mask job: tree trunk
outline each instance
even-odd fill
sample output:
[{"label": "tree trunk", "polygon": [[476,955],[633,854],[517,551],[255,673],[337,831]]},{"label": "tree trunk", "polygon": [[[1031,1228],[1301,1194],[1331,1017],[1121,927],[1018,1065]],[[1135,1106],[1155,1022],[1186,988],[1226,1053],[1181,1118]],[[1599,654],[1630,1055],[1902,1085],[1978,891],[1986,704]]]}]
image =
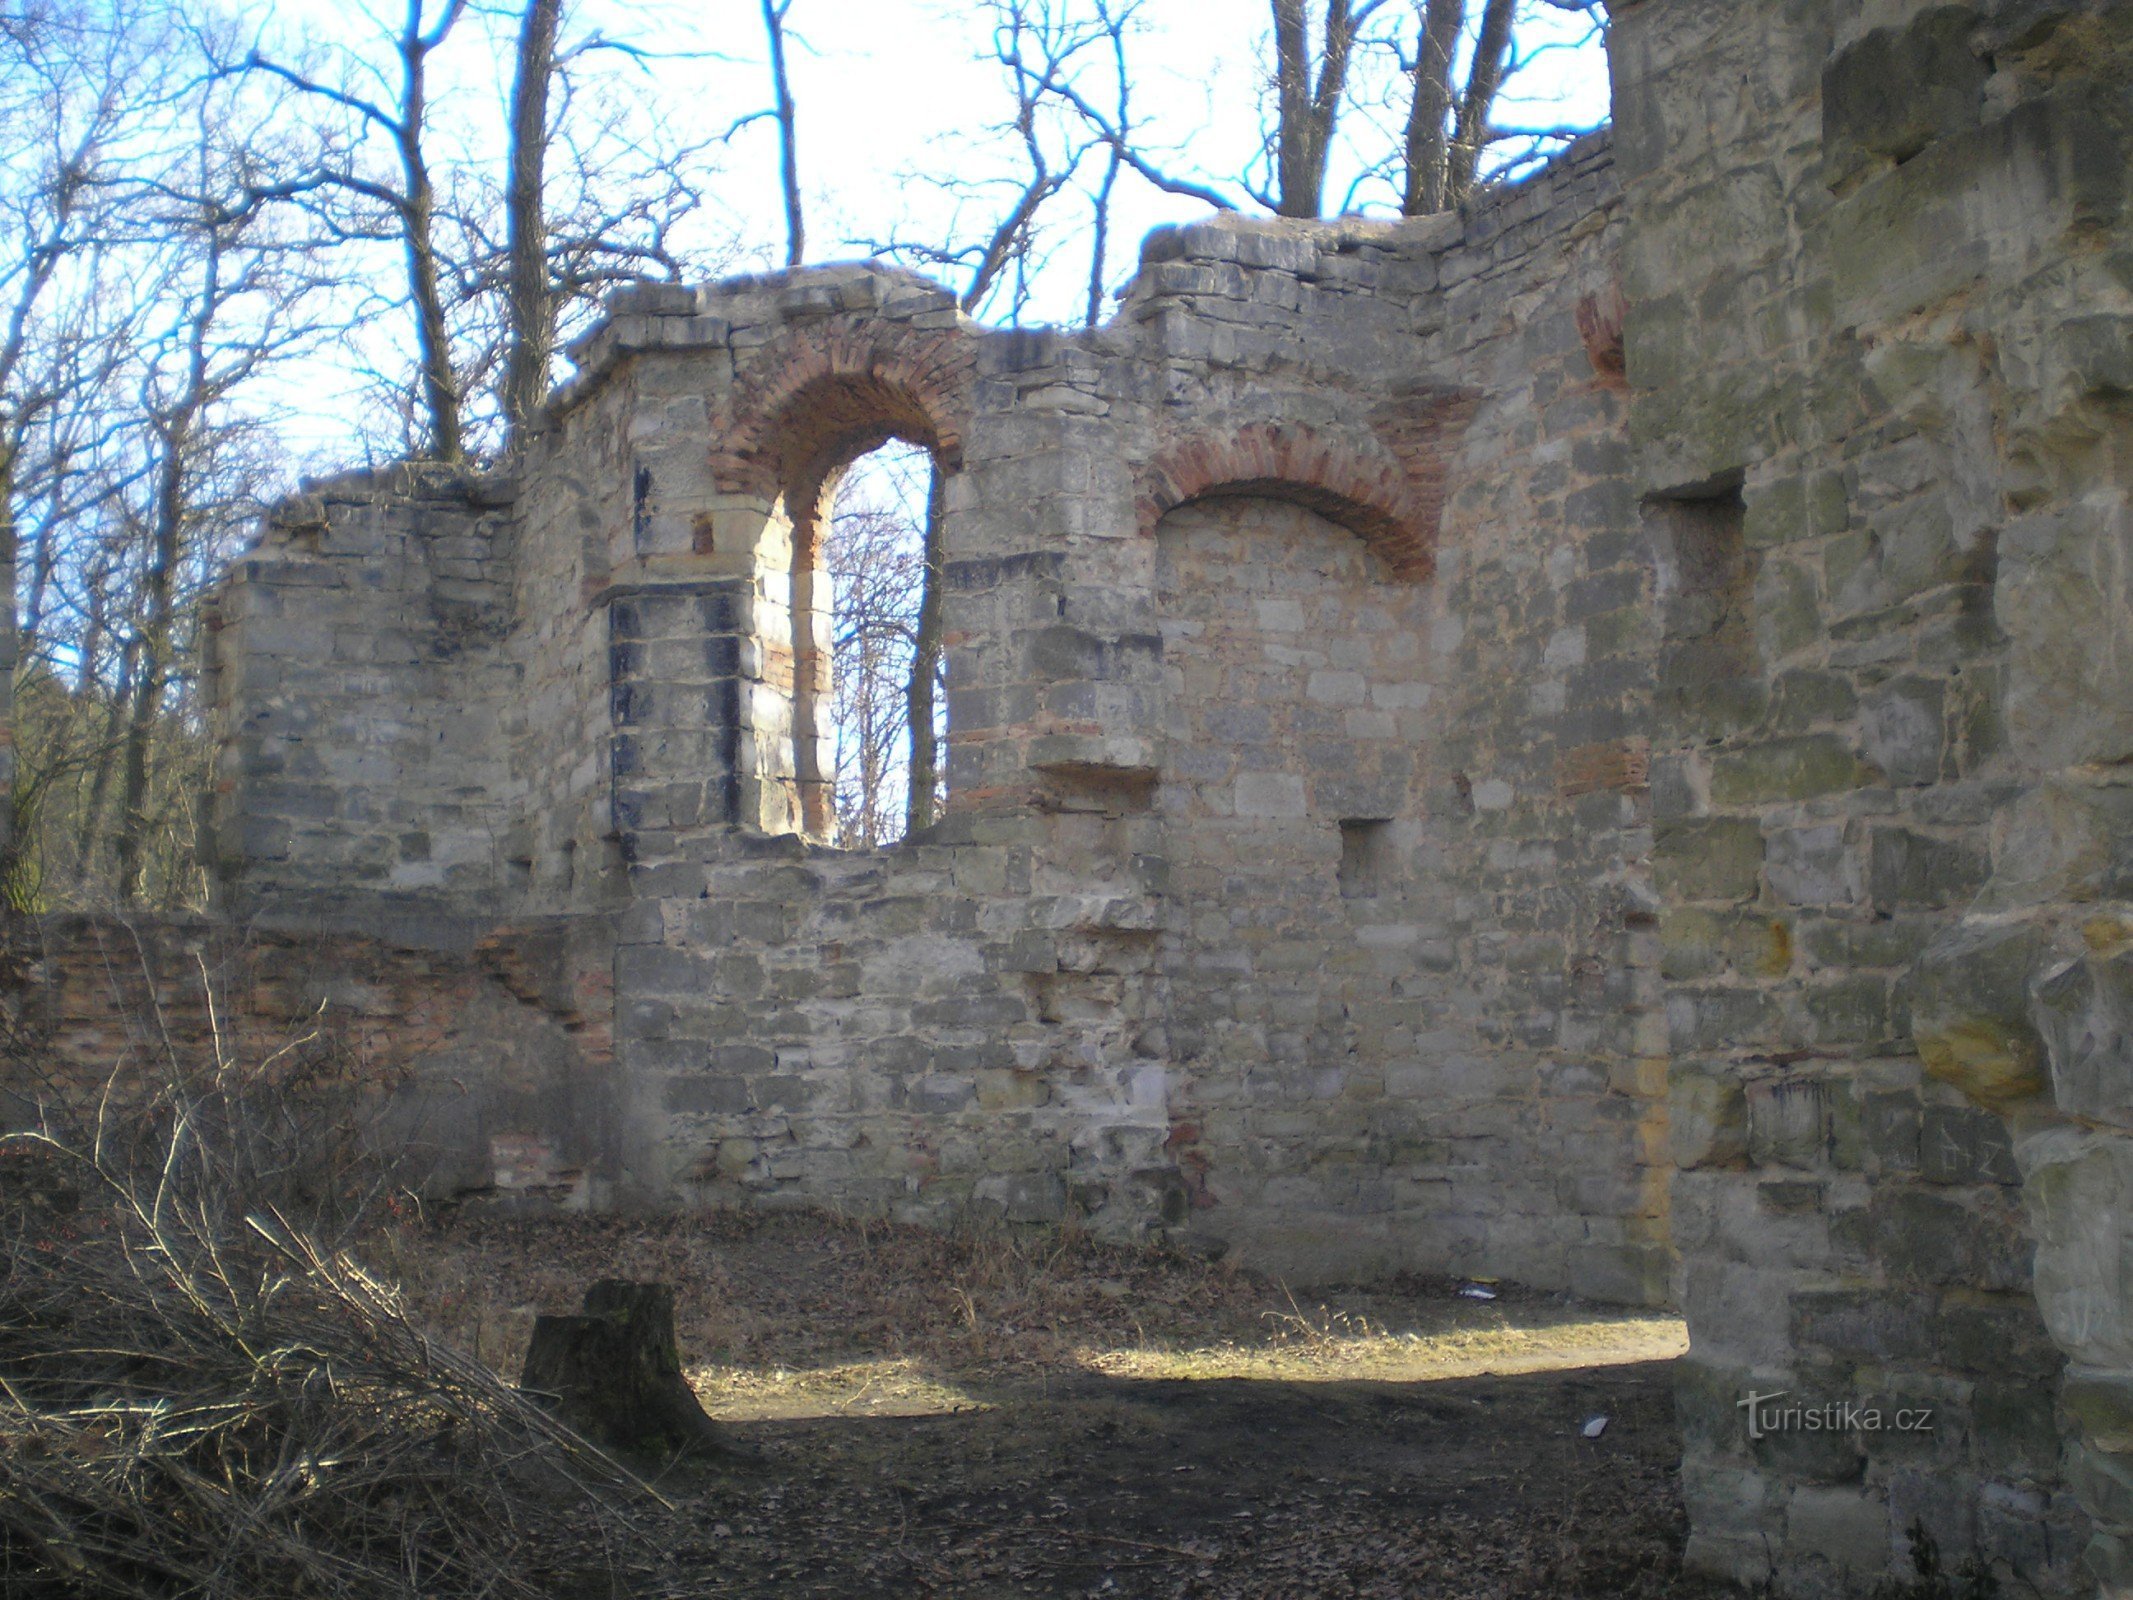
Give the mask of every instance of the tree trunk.
[{"label": "tree trunk", "polygon": [[524,425],[545,397],[554,338],[555,304],[546,257],[544,195],[548,99],[563,0],[528,0],[518,39],[510,109],[510,145],[506,193],[508,352],[503,394],[509,444],[517,444]]},{"label": "tree trunk", "polygon": [[1454,137],[1447,155],[1446,203],[1456,204],[1472,193],[1482,152],[1488,141],[1488,118],[1504,77],[1517,0],[1487,0],[1458,113]]},{"label": "tree trunk", "polygon": [[14,515],[14,449],[10,439],[0,438],[0,585],[4,585],[5,607],[0,619],[0,892],[17,877],[20,855],[25,843],[20,834],[15,807],[14,693],[20,658],[20,641],[16,605],[16,525]]},{"label": "tree trunk", "polygon": [[115,845],[117,890],[122,902],[138,900],[143,876],[142,853],[149,822],[147,811],[152,737],[168,678],[175,617],[175,585],[182,555],[187,513],[186,479],[196,424],[213,398],[209,380],[210,336],[224,297],[221,274],[224,239],[213,226],[206,233],[199,306],[187,330],[186,386],[169,409],[155,419],[161,447],[152,522],[152,550],[144,580],[136,680],[125,736],[118,832]]},{"label": "tree trunk", "polygon": [[421,144],[426,102],[425,59],[456,13],[431,37],[420,34],[421,0],[410,0],[408,25],[398,44],[403,70],[401,103],[395,133],[405,186],[400,210],[420,355],[423,401],[430,428],[429,453],[433,459],[455,464],[464,458],[461,404],[441,290],[434,236],[434,191]]},{"label": "tree trunk", "polygon": [[[83,806],[77,830],[77,885],[86,889],[94,880],[95,859],[126,710],[131,704],[138,639],[129,639],[121,650],[118,672],[97,752],[88,797]],[[85,671],[94,662],[95,652],[85,644]],[[101,628],[100,601],[92,611],[91,622]]]},{"label": "tree trunk", "polygon": [[1118,146],[1113,144],[1107,163],[1104,177],[1094,198],[1090,273],[1087,289],[1084,325],[1094,329],[1102,314],[1106,272],[1111,199],[1123,162]]},{"label": "tree trunk", "polygon": [[1324,185],[1331,145],[1354,42],[1360,22],[1376,5],[1367,3],[1360,12],[1351,12],[1350,0],[1328,0],[1316,81],[1312,77],[1306,0],[1271,0],[1276,54],[1277,125],[1275,210],[1282,216],[1316,219],[1322,212]]},{"label": "tree trunk", "polygon": [[1446,208],[1447,144],[1453,100],[1451,80],[1452,60],[1465,19],[1465,0],[1426,0],[1417,50],[1414,89],[1406,135],[1406,178],[1402,210],[1408,216],[1433,214]]},{"label": "tree trunk", "polygon": [[780,171],[788,237],[786,265],[799,266],[805,258],[805,231],[796,152],[796,110],[790,87],[785,48],[784,23],[791,0],[762,0],[762,11],[766,29],[775,96],[775,119],[779,129]]},{"label": "tree trunk", "polygon": [[628,1453],[664,1456],[736,1453],[717,1424],[703,1410],[681,1370],[672,1289],[666,1284],[600,1280],[587,1289],[580,1315],[542,1315],[535,1320],[519,1386],[548,1405],[565,1424],[596,1445]]},{"label": "tree trunk", "polygon": [[145,577],[138,667],[124,740],[118,832],[115,845],[117,893],[128,904],[138,900],[142,886],[142,851],[147,832],[151,745],[160,703],[168,680],[175,577],[180,557],[185,513],[184,477],[192,418],[190,399],[168,426],[159,469],[151,561]]},{"label": "tree trunk", "polygon": [[936,687],[942,651],[942,572],[944,561],[944,475],[937,460],[932,464],[924,536],[924,569],[907,700],[911,753],[907,800],[907,833],[933,825],[940,772],[938,742],[935,729]]}]

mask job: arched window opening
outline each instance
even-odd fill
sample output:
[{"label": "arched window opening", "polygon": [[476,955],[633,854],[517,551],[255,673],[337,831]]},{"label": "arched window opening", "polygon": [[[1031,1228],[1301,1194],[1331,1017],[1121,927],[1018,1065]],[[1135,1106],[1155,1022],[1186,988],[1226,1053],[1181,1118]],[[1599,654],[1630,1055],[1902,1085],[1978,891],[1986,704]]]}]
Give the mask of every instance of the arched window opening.
[{"label": "arched window opening", "polygon": [[940,604],[942,485],[933,453],[921,446],[895,439],[851,463],[831,489],[819,565],[829,582],[829,720],[835,841],[852,848],[887,845],[936,820],[945,801],[946,699]]}]

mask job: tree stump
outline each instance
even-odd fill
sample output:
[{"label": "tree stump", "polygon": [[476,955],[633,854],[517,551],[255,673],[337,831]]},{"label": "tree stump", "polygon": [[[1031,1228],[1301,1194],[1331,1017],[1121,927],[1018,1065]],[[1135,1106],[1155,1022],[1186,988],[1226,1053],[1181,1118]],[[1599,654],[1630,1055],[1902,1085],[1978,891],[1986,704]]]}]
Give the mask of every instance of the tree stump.
[{"label": "tree stump", "polygon": [[520,1380],[521,1389],[543,1401],[570,1428],[601,1447],[643,1455],[737,1455],[716,1424],[703,1410],[681,1370],[672,1289],[666,1284],[600,1280],[587,1289],[580,1314],[538,1316],[534,1325]]}]

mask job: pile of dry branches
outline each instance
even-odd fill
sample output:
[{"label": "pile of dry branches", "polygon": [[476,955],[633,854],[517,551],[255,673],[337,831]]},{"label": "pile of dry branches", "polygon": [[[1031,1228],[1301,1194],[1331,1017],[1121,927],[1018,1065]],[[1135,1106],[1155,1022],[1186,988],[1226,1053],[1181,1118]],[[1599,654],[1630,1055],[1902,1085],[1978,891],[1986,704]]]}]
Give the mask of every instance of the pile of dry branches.
[{"label": "pile of dry branches", "polygon": [[[559,1568],[583,1572],[627,1527],[627,1480],[486,1368],[426,1338],[406,1317],[394,1291],[278,1209],[257,1207],[228,1138],[227,1093],[166,1097],[145,1150],[141,1140],[69,1140],[47,1132],[0,1139],[14,1182],[0,1189],[0,1592],[27,1597],[395,1597],[526,1596],[551,1592]],[[543,1535],[567,1528],[567,1547]]]}]

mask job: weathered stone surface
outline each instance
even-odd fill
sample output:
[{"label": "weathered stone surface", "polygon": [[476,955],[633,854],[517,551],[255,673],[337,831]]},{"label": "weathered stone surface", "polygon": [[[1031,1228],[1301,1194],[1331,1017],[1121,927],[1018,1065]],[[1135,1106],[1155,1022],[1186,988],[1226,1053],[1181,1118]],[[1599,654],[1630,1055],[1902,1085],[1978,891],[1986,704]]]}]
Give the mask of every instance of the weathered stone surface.
[{"label": "weathered stone surface", "polygon": [[2046,1046],[2054,1100],[2062,1112],[2086,1120],[2110,1123],[2133,1132],[2133,952],[2122,949],[2110,954],[2092,953],[2047,974],[2034,988],[2033,1014]]},{"label": "weathered stone surface", "polygon": [[2126,1246],[2133,1233],[2133,1139],[2110,1133],[2061,1128],[2030,1135],[2015,1144],[2036,1239],[2035,1291],[2040,1309],[2057,1342],[2077,1365],[2117,1372],[2133,1371],[2133,1254]]},{"label": "weathered stone surface", "polygon": [[1668,1123],[1672,1155],[1675,1165],[1683,1170],[1706,1166],[1729,1166],[1743,1161],[1748,1153],[1748,1121],[1746,1097],[1739,1083],[1729,1078],[1685,1067],[1675,1073],[1669,1086]]},{"label": "weathered stone surface", "polygon": [[1920,957],[1908,984],[1913,1035],[1926,1071],[1987,1106],[2004,1107],[2041,1091],[2045,1085],[2044,1050],[2030,1015],[2029,983],[2043,956],[2043,940],[2033,927],[2020,925],[1957,930]]},{"label": "weathered stone surface", "polygon": [[2124,626],[2126,572],[2133,569],[2133,517],[2122,500],[2097,496],[2073,505],[2041,508],[2011,524],[2000,538],[2002,572],[1996,595],[1997,612],[2013,643],[2006,715],[2010,738],[2025,758],[2044,768],[2124,761],[2133,754],[2133,649]]},{"label": "weathered stone surface", "polygon": [[[1754,900],[1728,905],[1655,855],[1671,1040],[1704,1078],[1741,1083],[1750,1120],[1746,1160],[1677,1173],[1674,1213],[1696,1346],[1754,1360],[1767,1387],[1932,1398],[1932,1436],[1863,1438],[1855,1489],[1815,1452],[1763,1451],[1746,1472],[1723,1386],[1683,1387],[1692,1561],[1786,1596],[1858,1594],[1906,1575],[1911,1527],[2050,1596],[2091,1592],[2073,1558],[2098,1520],[2089,1565],[2123,1582],[2129,1545],[2113,1461],[2068,1461],[2050,1399],[2062,1355],[2122,1371],[2124,1225],[2115,1131],[2125,1118],[2122,975],[2128,684],[2126,362],[2127,252],[2125,89],[2133,18],[2087,2],[1720,5],[1674,0],[1616,9],[1610,40],[1627,211],[1625,358],[1638,492],[1716,505],[1738,485],[1737,534],[1715,518],[1711,578],[1664,612],[1652,758],[1668,820],[1766,843]],[[1751,1292],[1732,1261],[1787,1259],[1790,1278],[1756,1287],[1793,1311],[1778,1341],[1698,1284]],[[1743,959],[1739,934],[1752,912],[1790,927],[1789,960]]]}]

